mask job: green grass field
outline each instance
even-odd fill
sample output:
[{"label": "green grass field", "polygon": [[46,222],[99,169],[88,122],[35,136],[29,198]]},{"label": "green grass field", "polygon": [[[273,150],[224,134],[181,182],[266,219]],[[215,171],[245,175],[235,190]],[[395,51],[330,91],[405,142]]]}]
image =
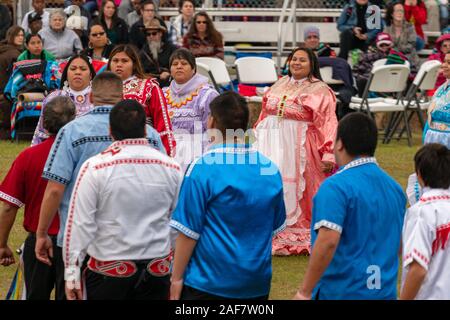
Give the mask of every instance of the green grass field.
[{"label": "green grass field", "polygon": [[[414,146],[409,148],[405,140],[399,141],[394,141],[388,145],[379,144],[376,156],[380,165],[404,187],[405,189],[408,177],[413,171],[413,158],[415,153],[420,145],[420,139],[418,135],[414,138]],[[295,293],[299,283],[302,279],[306,269],[308,258],[303,256],[296,256],[294,257],[274,257],[273,262],[273,275],[271,295],[270,299],[290,299]],[[30,144],[26,143],[13,143],[0,141],[0,179],[3,179],[9,168],[12,162],[20,151]],[[21,225],[22,221],[22,209],[19,214],[15,225],[11,233],[9,244],[12,249],[19,248],[26,236],[26,234]],[[4,299],[15,270],[14,266],[5,268],[0,266],[0,300]]]}]

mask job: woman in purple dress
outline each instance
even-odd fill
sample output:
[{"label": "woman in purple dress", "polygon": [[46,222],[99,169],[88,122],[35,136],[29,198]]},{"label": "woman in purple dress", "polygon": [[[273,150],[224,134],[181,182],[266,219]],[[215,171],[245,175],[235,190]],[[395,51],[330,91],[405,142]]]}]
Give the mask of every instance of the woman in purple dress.
[{"label": "woman in purple dress", "polygon": [[74,103],[76,107],[76,117],[80,116],[88,112],[93,109],[93,105],[90,100],[89,95],[91,91],[91,86],[90,84],[96,73],[88,58],[84,55],[76,54],[70,58],[66,66],[60,66],[60,68],[64,70],[61,77],[61,81],[60,90],[56,90],[51,93],[44,99],[40,118],[33,137],[31,145],[35,145],[40,143],[44,140],[48,138],[48,134],[43,127],[43,112],[48,101],[57,96],[68,96]]},{"label": "woman in purple dress", "polygon": [[190,163],[197,157],[201,156],[204,151],[207,144],[207,140],[205,133],[207,126],[207,120],[210,112],[209,105],[214,98],[220,94],[208,83],[208,79],[200,74],[196,74],[196,67],[195,58],[192,53],[187,50],[182,48],[175,51],[170,58],[169,64],[172,80],[169,87],[163,89],[167,102],[169,114],[174,132],[176,141],[176,153],[175,158],[185,170]]}]

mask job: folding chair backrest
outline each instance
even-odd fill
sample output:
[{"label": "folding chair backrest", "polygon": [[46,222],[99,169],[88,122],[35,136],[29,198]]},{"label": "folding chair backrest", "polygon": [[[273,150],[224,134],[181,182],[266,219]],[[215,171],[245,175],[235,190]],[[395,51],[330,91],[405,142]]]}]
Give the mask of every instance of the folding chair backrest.
[{"label": "folding chair backrest", "polygon": [[[372,67],[374,68],[382,65],[386,65],[387,59],[388,58],[384,58],[382,59],[377,60],[373,63]],[[409,61],[405,61],[404,65],[408,66],[410,69],[410,63]],[[401,65],[403,64],[399,64]]]},{"label": "folding chair backrest", "polygon": [[201,63],[208,66],[215,80],[218,85],[228,85],[231,83],[231,79],[224,61],[218,58],[204,57],[198,57],[200,58],[196,58],[196,64]]},{"label": "folding chair backrest", "polygon": [[204,76],[208,78],[210,83],[218,90],[217,84],[213,75],[208,65],[202,63],[196,62],[197,68],[197,73]]},{"label": "folding chair backrest", "polygon": [[373,63],[372,68],[376,68],[374,67],[385,65],[387,61],[386,57],[385,59],[381,59],[377,60]]},{"label": "folding chair backrest", "polygon": [[374,67],[371,72],[371,80],[369,88],[369,91],[378,92],[392,93],[397,92],[402,92],[406,87],[409,74],[410,70],[407,65],[400,65],[395,64],[391,65],[383,65]]},{"label": "folding chair backrest", "polygon": [[435,88],[435,86],[441,64],[438,60],[431,60],[423,63],[420,68],[413,82],[413,84],[417,86],[420,90],[430,90]]},{"label": "folding chair backrest", "polygon": [[278,78],[274,61],[271,59],[260,57],[244,57],[236,60],[235,63],[237,71],[237,75],[240,83],[245,84],[271,84],[276,82]]},{"label": "folding chair backrest", "polygon": [[341,80],[334,79],[332,78],[333,70],[331,66],[328,66],[320,68],[320,73],[323,81],[328,84],[342,84],[345,83]]}]

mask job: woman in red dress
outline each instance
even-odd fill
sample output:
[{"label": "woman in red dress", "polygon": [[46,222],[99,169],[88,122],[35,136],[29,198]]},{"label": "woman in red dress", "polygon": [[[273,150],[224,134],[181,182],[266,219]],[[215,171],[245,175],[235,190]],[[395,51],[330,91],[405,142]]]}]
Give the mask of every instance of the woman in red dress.
[{"label": "woman in red dress", "polygon": [[143,106],[147,117],[147,123],[155,128],[160,134],[162,142],[169,156],[173,157],[175,154],[175,141],[170,118],[168,114],[166,101],[161,89],[156,80],[145,75],[137,53],[133,46],[125,44],[116,46],[111,53],[108,64],[107,69],[115,73],[121,77],[123,81],[123,85],[124,99],[130,99],[135,100]]}]

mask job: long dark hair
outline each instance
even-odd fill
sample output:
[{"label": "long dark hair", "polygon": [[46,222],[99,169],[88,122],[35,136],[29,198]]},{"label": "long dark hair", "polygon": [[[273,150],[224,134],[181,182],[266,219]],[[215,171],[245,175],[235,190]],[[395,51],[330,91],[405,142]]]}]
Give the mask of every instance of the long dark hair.
[{"label": "long dark hair", "polygon": [[404,8],[404,6],[403,1],[393,1],[387,5],[385,18],[386,24],[387,26],[391,26],[393,22],[393,19],[394,7],[399,4]]},{"label": "long dark hair", "polygon": [[12,45],[16,46],[14,42],[16,36],[22,31],[25,38],[25,32],[23,28],[19,26],[12,26],[7,30],[5,40],[6,38],[6,43]]},{"label": "long dark hair", "polygon": [[107,66],[107,70],[111,71],[111,62],[114,56],[118,53],[123,52],[131,59],[133,63],[133,67],[132,74],[141,79],[145,79],[149,77],[145,74],[145,73],[143,68],[139,57],[134,45],[126,44],[120,44],[115,47],[112,51],[109,57],[108,65]]},{"label": "long dark hair", "polygon": [[[310,72],[307,77],[311,82],[313,77],[318,79],[322,82],[322,78],[320,72],[320,68],[319,63],[317,57],[313,51],[311,49],[303,47],[298,47],[293,50],[289,55],[287,60],[287,64],[290,65],[290,63],[295,53],[299,51],[303,51],[307,53],[310,63]],[[290,70],[290,66],[289,66],[288,71],[288,75],[292,77],[292,74]]]},{"label": "long dark hair", "polygon": [[200,15],[206,19],[207,26],[206,33],[208,39],[212,41],[215,46],[222,46],[223,44],[223,37],[221,33],[215,28],[214,24],[209,16],[206,12],[202,11],[197,13],[196,13],[191,24],[188,32],[186,36],[188,40],[192,39],[193,35],[199,33],[197,32],[196,23],[197,19]]},{"label": "long dark hair", "polygon": [[61,89],[63,89],[64,85],[64,84],[67,80],[67,76],[69,68],[71,64],[74,60],[79,58],[83,60],[87,63],[90,73],[91,77],[91,81],[96,75],[96,73],[89,59],[86,55],[82,54],[76,54],[72,56],[71,57],[68,62],[64,69],[61,77],[60,88]]},{"label": "long dark hair", "polygon": [[102,23],[106,23],[104,17],[104,8],[108,2],[110,2],[114,5],[115,11],[112,17],[112,21],[116,21],[118,17],[118,8],[114,0],[103,0],[102,2],[101,9],[99,13],[99,19]]}]

